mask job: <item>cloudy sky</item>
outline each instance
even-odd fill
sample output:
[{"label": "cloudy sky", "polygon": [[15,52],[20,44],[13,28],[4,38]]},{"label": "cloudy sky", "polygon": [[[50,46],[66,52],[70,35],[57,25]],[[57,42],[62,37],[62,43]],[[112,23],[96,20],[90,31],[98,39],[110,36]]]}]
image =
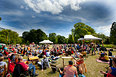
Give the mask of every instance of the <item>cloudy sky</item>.
[{"label": "cloudy sky", "polygon": [[55,32],[58,36],[58,34],[62,35],[66,37],[71,33],[71,29],[72,29],[75,23],[82,22],[94,28],[97,33],[103,33],[109,37],[111,24],[115,21],[116,21],[116,4],[115,6],[116,0],[0,0],[0,17],[2,17],[2,21],[0,21],[0,27],[13,30],[17,32],[21,36],[23,31],[28,31],[31,29],[41,29],[47,34]]}]

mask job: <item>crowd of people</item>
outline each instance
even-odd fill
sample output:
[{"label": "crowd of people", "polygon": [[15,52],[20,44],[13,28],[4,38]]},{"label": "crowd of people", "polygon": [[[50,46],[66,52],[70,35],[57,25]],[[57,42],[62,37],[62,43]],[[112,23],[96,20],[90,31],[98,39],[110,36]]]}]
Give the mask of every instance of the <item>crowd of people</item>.
[{"label": "crowd of people", "polygon": [[[74,76],[78,77],[80,74],[83,77],[85,76],[83,74],[87,72],[87,70],[86,66],[84,62],[84,56],[87,56],[87,54],[96,55],[94,54],[99,54],[102,56],[98,59],[104,59],[101,57],[104,57],[106,55],[105,52],[106,49],[102,46],[99,45],[101,44],[96,44],[92,42],[92,43],[85,44],[87,43],[79,44],[57,44],[49,45],[51,44],[43,45],[38,45],[34,43],[32,43],[29,45],[18,45],[20,44],[14,45],[0,45],[0,77],[6,76],[9,77],[11,74],[14,77],[18,77],[22,75],[29,75],[33,77],[36,76],[38,76],[38,74],[36,74],[36,70],[35,64],[39,65],[42,71],[45,69],[50,67],[50,64],[48,63],[55,61],[53,60],[58,60],[60,55],[65,56],[71,56],[74,61],[69,61],[69,65],[63,68],[63,70],[59,69],[61,77],[74,77]],[[101,71],[102,74],[108,75],[110,74],[115,77],[116,75],[116,70],[115,66],[116,66],[115,58],[110,58],[111,61],[109,62],[113,62],[110,64],[112,64],[108,71],[108,73]],[[102,53],[99,51],[103,50],[104,52]],[[27,58],[28,59],[24,59],[25,55]],[[6,64],[5,60],[9,61]],[[35,63],[34,65],[33,61],[35,61]],[[111,54],[110,51],[108,52]],[[97,50],[98,52],[95,51]],[[113,55],[109,55],[111,56]]]}]

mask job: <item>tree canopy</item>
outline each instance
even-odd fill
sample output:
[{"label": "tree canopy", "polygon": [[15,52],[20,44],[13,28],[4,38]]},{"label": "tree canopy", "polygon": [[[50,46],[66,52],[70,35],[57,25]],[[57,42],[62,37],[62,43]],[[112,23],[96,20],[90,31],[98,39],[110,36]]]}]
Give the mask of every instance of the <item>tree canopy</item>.
[{"label": "tree canopy", "polygon": [[4,30],[0,31],[0,42],[8,44],[8,43],[11,44],[21,43],[22,41],[17,32],[9,30],[10,29],[2,29]]},{"label": "tree canopy", "polygon": [[67,43],[64,41],[66,41],[65,37],[60,35],[57,35],[56,40],[57,38],[57,42],[56,43],[62,44]]},{"label": "tree canopy", "polygon": [[56,33],[50,33],[49,36],[49,40],[53,42],[54,43],[56,43]]},{"label": "tree canopy", "polygon": [[110,42],[114,44],[116,44],[116,23],[115,21],[112,25],[110,33]]},{"label": "tree canopy", "polygon": [[34,30],[36,29],[33,29],[28,32],[26,31],[27,32],[23,32],[22,37],[25,41],[26,42],[28,42],[28,40],[31,44],[32,42],[39,43],[41,41],[48,39],[46,34],[40,29]]},{"label": "tree canopy", "polygon": [[75,43],[77,40],[78,39],[81,37],[85,36],[83,35],[91,34],[95,34],[95,30],[89,26],[81,22],[78,23],[77,22],[74,26],[74,29],[72,29],[72,38],[74,38]]},{"label": "tree canopy", "polygon": [[0,22],[2,20],[1,16],[0,18]]},{"label": "tree canopy", "polygon": [[18,33],[14,31],[8,29],[4,29],[1,31],[0,32],[0,42],[8,44],[8,43],[13,44],[20,43],[24,43],[28,44],[34,42],[38,44],[40,41],[46,40],[48,39],[56,44],[59,43],[57,44],[72,43],[77,43],[77,41],[78,39],[83,37],[85,35],[90,35],[90,34],[103,39],[104,43],[111,43],[116,44],[116,38],[115,40],[116,36],[116,23],[113,23],[112,26],[110,34],[110,39],[109,37],[104,35],[105,34],[100,33],[96,33],[94,29],[91,27],[81,22],[74,24],[74,28],[70,31],[73,33],[69,34],[69,36],[70,37],[66,38],[65,37],[60,35],[56,35],[56,33],[49,33],[49,37],[48,38],[45,32],[44,32],[40,29],[34,30],[36,29],[30,29],[32,30],[23,32],[22,37],[19,37]]}]

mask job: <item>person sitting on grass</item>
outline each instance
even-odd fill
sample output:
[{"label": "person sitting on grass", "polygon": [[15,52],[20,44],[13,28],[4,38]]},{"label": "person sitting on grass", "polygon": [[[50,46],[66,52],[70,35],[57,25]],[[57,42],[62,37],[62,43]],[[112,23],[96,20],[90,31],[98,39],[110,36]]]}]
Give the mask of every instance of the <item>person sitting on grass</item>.
[{"label": "person sitting on grass", "polygon": [[[30,64],[25,64],[23,60],[23,57],[21,56],[19,56],[18,60],[20,61],[16,64],[20,64],[22,67],[24,71],[29,71],[33,70],[33,72],[31,73],[33,73],[32,77],[34,76],[38,76],[39,75],[35,73],[36,68],[35,67],[32,63]],[[15,73],[16,75],[16,71],[14,69]]]},{"label": "person sitting on grass", "polygon": [[[59,69],[60,73],[62,76],[61,77],[76,77],[74,76],[78,77],[78,75],[76,67],[73,66],[73,62],[71,61],[69,61],[69,65],[63,68],[65,69],[62,71]],[[63,75],[64,75],[65,76],[63,76]]]},{"label": "person sitting on grass", "polygon": [[105,77],[116,77],[116,58],[113,58],[112,65],[113,63],[113,67],[109,67],[108,72],[107,73],[103,71],[100,71],[101,74],[104,74]]},{"label": "person sitting on grass", "polygon": [[51,66],[49,66],[49,62],[47,58],[46,59],[46,55],[44,55],[42,60],[41,61],[41,67],[43,72],[43,69],[47,69],[46,68]]},{"label": "person sitting on grass", "polygon": [[4,76],[6,73],[6,69],[7,63],[3,61],[4,59],[4,57],[2,53],[0,53],[0,77],[4,77]]},{"label": "person sitting on grass", "polygon": [[100,60],[107,62],[109,61],[109,56],[108,58],[107,53],[103,53],[101,52],[99,59]]}]

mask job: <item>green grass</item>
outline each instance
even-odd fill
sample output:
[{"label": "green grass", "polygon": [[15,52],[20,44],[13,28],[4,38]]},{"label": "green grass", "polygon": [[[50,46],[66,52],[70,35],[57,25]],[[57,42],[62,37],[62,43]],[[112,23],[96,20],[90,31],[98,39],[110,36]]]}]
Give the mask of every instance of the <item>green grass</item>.
[{"label": "green grass", "polygon": [[[106,67],[110,66],[108,64],[100,63],[96,62],[96,58],[100,57],[99,56],[98,54],[96,55],[92,55],[94,56],[88,55],[88,57],[86,57],[85,62],[87,69],[87,73],[83,74],[87,77],[103,77],[105,76],[101,75],[99,71],[101,70],[106,71],[105,67]],[[36,73],[40,74],[37,76],[40,77],[59,77],[59,72],[53,73],[51,68],[45,69],[47,70],[41,71],[40,68],[36,65],[35,64],[36,68]],[[57,61],[57,64],[56,62],[57,67],[63,67],[63,62],[61,58]],[[66,65],[68,65],[68,61],[71,59],[66,59],[65,62]],[[114,54],[112,55],[116,55],[116,52],[115,51],[111,52]],[[27,58],[25,57],[24,57],[25,59]]]},{"label": "green grass", "polygon": [[116,46],[116,45],[110,44],[104,44],[104,47],[109,48],[115,48]]},{"label": "green grass", "polygon": [[[106,71],[105,67],[106,67],[110,66],[108,64],[100,63],[96,62],[96,58],[100,57],[98,56],[100,55],[93,55],[95,56],[87,55],[89,56],[85,59],[85,63],[87,68],[87,73],[83,74],[87,77],[104,77],[102,74],[101,75],[99,71],[101,70]],[[59,73],[58,72],[54,73],[53,74],[51,68],[47,68],[49,69],[43,71],[39,70],[35,71],[40,74],[37,76],[39,77],[59,77]],[[57,67],[63,67],[62,60],[63,59],[59,59],[57,63]],[[65,62],[65,64],[68,64],[68,61],[71,59],[66,59]],[[116,52],[114,51],[113,50],[113,55],[116,55]]]}]

